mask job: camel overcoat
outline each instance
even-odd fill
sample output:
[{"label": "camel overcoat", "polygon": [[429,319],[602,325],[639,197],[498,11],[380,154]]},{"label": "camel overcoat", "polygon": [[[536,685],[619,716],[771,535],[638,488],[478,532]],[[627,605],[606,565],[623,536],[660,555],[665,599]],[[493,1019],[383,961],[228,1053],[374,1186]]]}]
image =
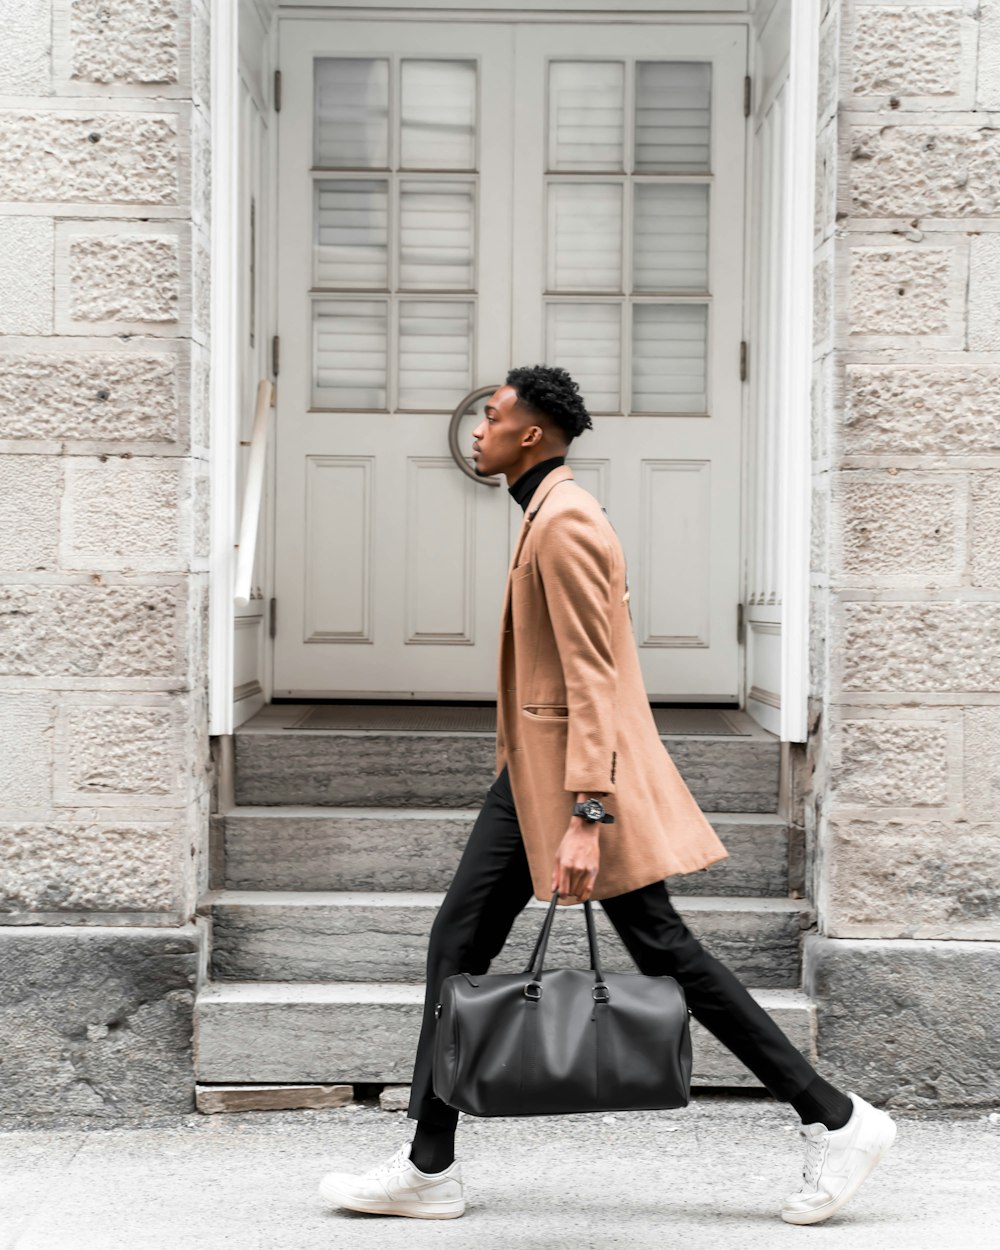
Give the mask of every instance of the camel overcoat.
[{"label": "camel overcoat", "polygon": [[[577,791],[606,791],[605,806],[616,822],[599,826],[600,863],[591,898],[595,900],[627,892],[671,875],[699,870],[729,855],[662,744],[644,686],[626,593],[625,559],[616,532],[595,497],[576,482],[569,466],[561,465],[543,477],[526,510],[508,574],[500,625],[496,757],[498,774],[506,763],[536,898],[549,902],[556,851],[569,825]],[[579,902],[575,896],[561,896],[559,906]]]}]

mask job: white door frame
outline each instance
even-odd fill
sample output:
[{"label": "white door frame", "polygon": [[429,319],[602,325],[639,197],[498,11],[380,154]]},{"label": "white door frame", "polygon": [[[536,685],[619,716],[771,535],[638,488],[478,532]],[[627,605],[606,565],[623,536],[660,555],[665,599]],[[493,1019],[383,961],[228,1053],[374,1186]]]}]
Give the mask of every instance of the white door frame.
[{"label": "white door frame", "polygon": [[780,531],[779,564],[784,591],[782,618],[780,740],[805,743],[808,735],[811,480],[811,390],[812,386],[814,186],[817,120],[818,54],[820,15],[818,0],[795,0],[791,5],[787,171],[784,188],[788,226],[782,263],[782,294],[787,306],[787,350],[782,354],[788,410],[778,468],[782,513]]},{"label": "white door frame", "polygon": [[[785,193],[788,198],[789,224],[783,261],[782,287],[789,305],[790,343],[784,358],[791,415],[778,471],[783,503],[781,562],[785,592],[781,661],[781,739],[795,741],[806,740],[808,677],[809,537],[811,471],[809,425],[812,359],[813,184],[816,134],[815,107],[817,80],[819,14],[817,0],[795,0],[792,10],[789,92],[792,112]],[[237,149],[231,140],[237,120],[239,58],[237,5],[230,0],[211,0],[212,135],[211,326],[212,373],[211,532],[209,648],[209,733],[231,734],[233,717],[234,604],[233,587],[237,519],[234,515],[239,347],[235,313],[239,257],[235,248],[238,180]],[[523,12],[526,20],[572,21],[629,20],[607,0],[573,0],[572,11],[560,12],[565,0],[550,0],[543,15],[535,5],[510,3],[507,12]],[[690,20],[694,8],[675,0],[629,0],[627,7],[644,21]],[[390,19],[401,9],[412,10],[407,16],[418,20],[426,0],[369,1],[365,17]],[[706,21],[749,21],[747,0],[713,0],[713,13],[704,15]],[[466,20],[490,20],[490,0],[436,0],[435,8],[459,8]],[[320,0],[301,0],[296,6],[305,17],[310,9],[357,11],[356,6],[327,4]]]}]

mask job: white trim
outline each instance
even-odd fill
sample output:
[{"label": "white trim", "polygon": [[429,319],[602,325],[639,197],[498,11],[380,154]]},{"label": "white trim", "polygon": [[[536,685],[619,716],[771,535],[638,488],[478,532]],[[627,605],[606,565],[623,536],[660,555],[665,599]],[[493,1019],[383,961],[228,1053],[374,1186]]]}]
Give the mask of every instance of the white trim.
[{"label": "white trim", "polygon": [[237,210],[239,147],[237,140],[239,92],[238,7],[229,0],[211,0],[211,138],[212,213],[211,218],[211,486],[212,490],[209,629],[209,734],[217,735],[233,732],[235,516],[235,477],[237,460],[239,368],[236,322],[238,270],[238,232],[233,229]]},{"label": "white trim", "polygon": [[814,198],[819,12],[819,0],[796,0],[791,6],[788,148],[784,193],[787,225],[782,270],[782,292],[787,308],[787,341],[783,359],[786,404],[778,465],[781,514],[779,545],[783,607],[781,664],[781,740],[803,742],[807,740],[807,710],[809,667],[809,641],[811,457],[810,426],[812,368]]}]

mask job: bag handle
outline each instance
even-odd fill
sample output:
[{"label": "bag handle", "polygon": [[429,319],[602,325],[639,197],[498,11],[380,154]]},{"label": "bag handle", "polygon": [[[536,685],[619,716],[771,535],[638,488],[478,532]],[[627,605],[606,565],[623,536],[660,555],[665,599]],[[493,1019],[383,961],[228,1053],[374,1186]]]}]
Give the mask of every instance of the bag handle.
[{"label": "bag handle", "polygon": [[[541,996],[541,977],[546,950],[556,912],[559,895],[558,888],[554,892],[532,954],[527,965],[523,971],[531,974],[531,979],[525,986],[526,997],[537,999]],[[599,957],[596,932],[590,900],[586,900],[583,904],[587,929],[591,967],[595,975],[594,1001],[608,1001],[610,994],[604,979]]]}]

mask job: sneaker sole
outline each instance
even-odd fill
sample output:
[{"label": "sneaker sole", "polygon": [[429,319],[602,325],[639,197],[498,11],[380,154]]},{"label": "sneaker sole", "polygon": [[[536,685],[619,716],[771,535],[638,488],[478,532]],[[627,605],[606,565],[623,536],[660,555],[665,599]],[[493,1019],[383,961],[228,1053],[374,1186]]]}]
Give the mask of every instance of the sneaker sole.
[{"label": "sneaker sole", "polygon": [[782,1211],[782,1219],[786,1222],[801,1225],[817,1223],[828,1218],[843,1206],[857,1191],[860,1186],[887,1154],[896,1137],[897,1123],[890,1119],[887,1139],[869,1159],[867,1166],[841,1194],[821,1208],[809,1211],[787,1213]]},{"label": "sneaker sole", "polygon": [[364,1213],[406,1216],[414,1218],[433,1219],[446,1219],[459,1217],[464,1213],[465,1205],[464,1200],[435,1203],[410,1204],[403,1202],[388,1204],[373,1200],[357,1199],[340,1191],[336,1187],[325,1182],[321,1182],[318,1188],[321,1195],[330,1201],[344,1208]]}]

